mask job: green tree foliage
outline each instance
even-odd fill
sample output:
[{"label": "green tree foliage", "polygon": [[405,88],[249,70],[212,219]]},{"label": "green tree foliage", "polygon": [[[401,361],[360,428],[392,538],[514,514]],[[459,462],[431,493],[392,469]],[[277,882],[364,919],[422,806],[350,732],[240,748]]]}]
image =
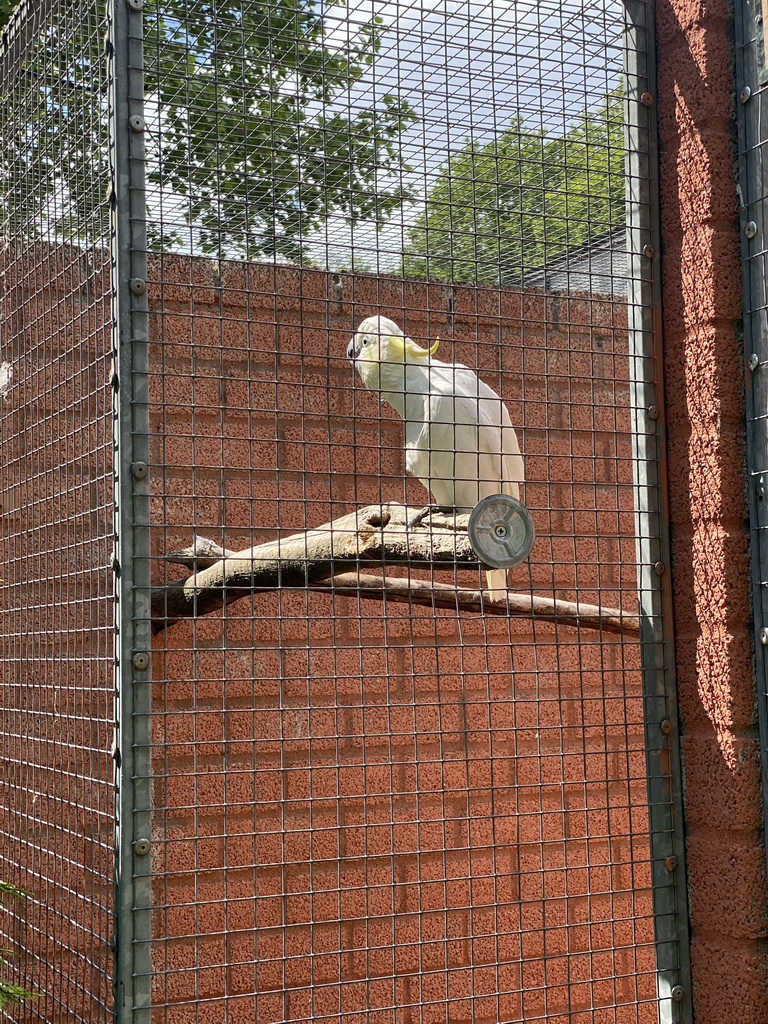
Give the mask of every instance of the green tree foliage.
[{"label": "green tree foliage", "polygon": [[0,0],[0,28],[4,26],[9,21],[18,0]]},{"label": "green tree foliage", "polygon": [[[383,221],[408,193],[396,183],[401,169],[398,137],[415,116],[407,102],[390,95],[354,104],[355,89],[379,48],[384,27],[377,17],[349,40],[334,46],[327,43],[328,25],[316,0],[167,0],[144,8],[150,199],[150,217],[174,223],[175,231],[150,226],[153,237],[166,247],[184,243],[192,227],[195,250],[229,256],[302,258],[301,238],[320,227],[330,214]],[[44,230],[79,240],[104,230],[107,160],[107,105],[102,26],[83,25],[75,3],[56,6],[55,20],[29,53],[23,71],[23,89],[5,100],[20,105],[4,138],[0,193],[8,197],[3,210],[6,233],[39,224],[44,210]]]},{"label": "green tree foliage", "polygon": [[620,84],[592,110],[586,110],[560,138],[526,128],[521,118],[512,122],[498,137],[482,145],[469,142],[445,162],[419,219],[410,231],[403,261],[404,274],[445,280],[494,284],[518,281],[524,273],[547,262],[624,222],[625,182],[624,173],[623,90]]},{"label": "green tree foliage", "polygon": [[[5,1008],[16,1005],[25,999],[32,998],[34,994],[16,984],[7,981],[0,977],[0,1012]],[[22,899],[30,895],[27,891],[20,889],[12,884],[0,881],[0,911],[6,911],[8,907],[6,900],[7,897]],[[14,955],[8,950],[0,949],[0,969],[10,966],[4,955]]]}]

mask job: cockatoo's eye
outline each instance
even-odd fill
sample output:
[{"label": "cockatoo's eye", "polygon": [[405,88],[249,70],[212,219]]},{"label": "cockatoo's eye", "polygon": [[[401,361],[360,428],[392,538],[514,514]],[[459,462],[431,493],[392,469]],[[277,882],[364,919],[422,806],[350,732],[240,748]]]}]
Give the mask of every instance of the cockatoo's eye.
[{"label": "cockatoo's eye", "polygon": [[363,347],[367,346],[369,342],[369,338],[368,337],[364,337],[363,342]]}]

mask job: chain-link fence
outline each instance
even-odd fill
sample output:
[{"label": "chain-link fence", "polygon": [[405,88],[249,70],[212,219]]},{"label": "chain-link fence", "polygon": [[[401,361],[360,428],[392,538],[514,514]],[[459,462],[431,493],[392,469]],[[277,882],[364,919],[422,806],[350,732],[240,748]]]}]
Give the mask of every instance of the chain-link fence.
[{"label": "chain-link fence", "polygon": [[[20,978],[46,994],[24,1011],[43,1019],[106,1020],[113,972],[119,1021],[477,1021],[663,1022],[681,1020],[686,942],[672,668],[668,647],[659,375],[652,327],[656,295],[652,36],[645,4],[347,4],[114,0],[105,23],[96,5],[19,14],[6,30],[2,68],[4,137],[13,140],[5,171],[2,351],[10,377],[2,402],[3,515],[10,524],[3,639],[15,672],[4,679],[10,799],[3,802],[3,873],[35,894],[13,917]],[[503,492],[507,517],[478,522],[515,548],[531,515],[537,538],[528,556],[488,577],[468,541],[466,515],[482,497]]]}]

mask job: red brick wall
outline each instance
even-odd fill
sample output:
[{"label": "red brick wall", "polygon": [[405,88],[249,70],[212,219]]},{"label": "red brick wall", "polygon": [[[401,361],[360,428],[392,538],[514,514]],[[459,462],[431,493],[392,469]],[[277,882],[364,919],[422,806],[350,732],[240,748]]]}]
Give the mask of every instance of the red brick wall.
[{"label": "red brick wall", "polygon": [[736,1016],[754,1022],[768,1020],[766,881],[753,661],[750,649],[751,625],[744,441],[743,354],[738,327],[741,314],[738,214],[734,175],[735,151],[734,93],[731,9],[723,0],[704,5],[688,0],[663,0],[658,6],[659,68],[658,104],[663,158],[661,164],[665,351],[676,643],[684,767],[688,866],[691,904],[693,993],[696,1021],[727,1024]]},{"label": "red brick wall", "polygon": [[112,545],[111,394],[109,384],[109,299],[106,264],[84,275],[83,254],[73,246],[5,248],[0,259],[0,331],[2,358],[12,363],[12,384],[0,401],[0,749],[0,879],[18,884],[33,894],[27,901],[9,901],[8,912],[0,914],[0,947],[21,950],[25,959],[10,958],[3,977],[18,969],[20,982],[40,995],[22,1010],[9,1011],[18,1021],[105,1021],[111,1001],[112,954],[107,946],[114,927],[111,915],[113,880],[113,762],[109,754],[113,733]]},{"label": "red brick wall", "polygon": [[[154,663],[155,807],[155,1000],[174,1022],[221,1017],[225,1003],[231,1021],[356,1020],[366,1007],[374,1021],[409,1020],[652,1021],[656,1015],[638,643],[549,625],[363,603],[351,599],[286,591],[241,601],[202,622],[177,625],[158,638]],[[391,315],[419,339],[443,337],[444,355],[477,367],[507,402],[526,454],[527,496],[540,535],[532,559],[513,573],[514,587],[557,596],[636,606],[625,317],[621,304],[488,289],[461,289],[361,276],[337,282],[326,273],[164,258],[151,265],[154,524],[156,582],[173,574],[160,557],[198,532],[234,549],[327,520],[371,500],[425,500],[418,483],[404,477],[401,422],[356,382],[344,355],[353,324],[375,311]]]}]

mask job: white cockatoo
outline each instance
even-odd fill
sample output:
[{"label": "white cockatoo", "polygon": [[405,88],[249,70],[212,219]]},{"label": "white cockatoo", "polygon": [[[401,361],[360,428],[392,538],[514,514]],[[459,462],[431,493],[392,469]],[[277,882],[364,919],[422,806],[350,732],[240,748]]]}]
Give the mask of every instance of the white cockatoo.
[{"label": "white cockatoo", "polygon": [[[362,321],[348,346],[347,355],[365,385],[395,409],[405,422],[406,469],[421,481],[439,506],[468,514],[481,498],[501,492],[519,499],[520,484],[524,482],[524,467],[517,436],[501,398],[468,367],[432,358],[439,341],[426,350],[404,335],[395,322],[383,316],[371,316]],[[488,586],[495,596],[503,596],[507,586],[507,570],[490,568],[487,572]]]}]

